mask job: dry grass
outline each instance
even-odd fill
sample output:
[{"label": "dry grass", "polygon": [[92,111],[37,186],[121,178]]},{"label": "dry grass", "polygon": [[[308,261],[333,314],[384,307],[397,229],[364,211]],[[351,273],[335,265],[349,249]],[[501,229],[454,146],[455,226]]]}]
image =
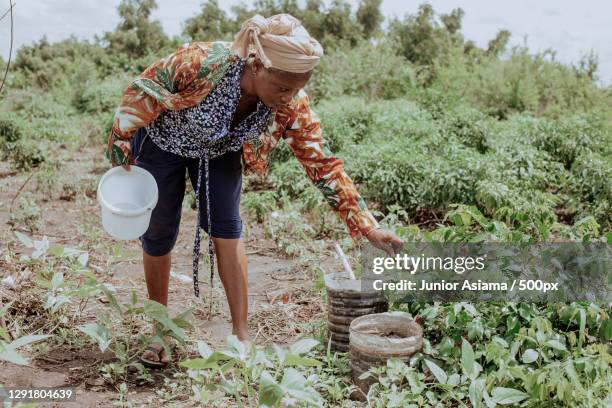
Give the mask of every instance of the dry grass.
[{"label": "dry grass", "polygon": [[320,295],[314,291],[302,288],[293,288],[290,292],[286,291],[273,297],[268,305],[266,305],[249,316],[249,320],[257,327],[257,333],[255,336],[254,341],[262,345],[273,343],[281,344],[290,342],[298,335],[304,333],[306,324],[322,316],[324,312],[324,306]]}]

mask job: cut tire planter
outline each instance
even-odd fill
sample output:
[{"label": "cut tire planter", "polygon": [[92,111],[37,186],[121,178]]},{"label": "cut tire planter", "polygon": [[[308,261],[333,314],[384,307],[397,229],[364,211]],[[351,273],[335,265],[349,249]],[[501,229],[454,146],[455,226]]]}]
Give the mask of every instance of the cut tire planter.
[{"label": "cut tire planter", "polygon": [[423,336],[423,331],[420,325],[410,318],[408,314],[401,312],[387,312],[362,316],[353,320],[350,326],[349,345],[349,356],[353,382],[361,391],[352,395],[359,399],[363,399],[372,384],[376,382],[376,378],[370,377],[363,379],[358,378],[370,368],[385,365],[388,359],[395,358],[408,362],[411,356],[422,348]]},{"label": "cut tire planter", "polygon": [[362,283],[360,279],[353,280],[348,277],[346,273],[334,273],[325,276],[325,281],[328,297],[328,330],[331,341],[330,348],[332,352],[348,352],[349,348],[349,327],[352,321],[358,317],[374,313],[380,313],[388,310],[388,302],[384,297],[382,292],[371,290],[362,291]]},{"label": "cut tire planter", "polygon": [[330,336],[333,341],[340,342],[347,344],[349,344],[349,338],[350,340],[349,334],[345,334],[333,332],[330,332]]},{"label": "cut tire planter", "polygon": [[373,298],[359,298],[337,297],[329,297],[329,303],[337,307],[362,308],[368,308],[375,307],[380,304],[381,300],[379,297]]},{"label": "cut tire planter", "polygon": [[355,298],[359,299],[380,298],[384,298],[381,291],[377,291],[370,288],[366,291],[362,286],[362,281],[359,279],[352,280],[346,273],[334,273],[328,274],[324,277],[327,293],[334,298]]},{"label": "cut tire planter", "polygon": [[397,358],[405,362],[408,362],[410,358],[413,353],[409,356],[401,355],[392,355],[383,357],[381,356],[374,356],[367,354],[361,353],[354,349],[349,351],[349,359],[353,361],[360,362],[364,362],[370,365],[375,364],[386,364],[387,360],[391,358]]},{"label": "cut tire planter", "polygon": [[339,316],[356,317],[376,313],[380,313],[386,311],[382,309],[387,309],[389,305],[385,304],[380,304],[376,306],[372,307],[362,307],[358,308],[342,307],[336,306],[332,304],[328,304],[329,312],[334,315]]},{"label": "cut tire planter", "polygon": [[348,335],[349,333],[349,325],[340,324],[336,324],[330,321],[329,320],[327,325],[330,332],[339,333]]},{"label": "cut tire planter", "polygon": [[344,342],[336,341],[332,338],[330,342],[330,349],[333,353],[333,351],[344,353],[348,353],[349,351],[348,343]]},{"label": "cut tire planter", "polygon": [[[337,325],[341,325],[346,326],[346,331],[347,333],[351,322],[355,319],[355,316],[347,316],[335,315],[328,313],[328,322],[330,322]],[[388,310],[388,306],[384,307],[379,308],[382,309],[376,312],[378,313],[382,313],[387,311]]]}]

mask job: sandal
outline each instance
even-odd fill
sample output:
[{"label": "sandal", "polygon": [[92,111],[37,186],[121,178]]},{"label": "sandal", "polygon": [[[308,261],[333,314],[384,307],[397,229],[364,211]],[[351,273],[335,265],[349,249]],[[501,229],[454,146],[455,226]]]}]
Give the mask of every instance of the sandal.
[{"label": "sandal", "polygon": [[[149,345],[146,349],[146,351],[150,351],[154,353],[159,357],[159,361],[150,360],[145,358],[141,355],[139,358],[140,362],[146,367],[151,368],[165,368],[169,363],[161,361],[161,354],[164,349],[163,347],[159,349],[153,346],[154,345]],[[173,349],[173,347],[170,348]]]}]

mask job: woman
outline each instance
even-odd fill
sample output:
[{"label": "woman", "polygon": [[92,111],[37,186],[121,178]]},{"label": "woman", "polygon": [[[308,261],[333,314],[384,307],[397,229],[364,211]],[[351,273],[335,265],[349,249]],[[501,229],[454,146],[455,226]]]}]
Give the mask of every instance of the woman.
[{"label": "woman", "polygon": [[[344,170],[342,161],[333,156],[323,141],[319,117],[310,109],[308,97],[303,90],[323,52],[319,43],[309,35],[297,19],[287,14],[279,14],[267,19],[257,15],[246,21],[232,43],[218,42],[194,43],[151,65],[126,89],[116,112],[106,154],[114,165],[137,165],[150,171],[156,179],[159,190],[159,201],[152,214],[149,230],[141,237],[145,275],[149,298],[167,306],[171,251],[177,239],[187,170],[196,194],[198,224],[208,232],[211,264],[211,285],[214,268],[213,245],[219,263],[218,270],[227,296],[232,318],[233,332],[241,340],[248,340],[247,311],[247,261],[243,242],[240,238],[242,226],[239,210],[242,172],[251,173],[266,176],[268,155],[283,137],[312,181],[322,192],[333,209],[346,224],[354,240],[365,236],[371,243],[392,253],[391,243],[396,250],[402,241],[394,234],[380,228]],[[168,361],[165,348],[154,342],[141,358],[148,366],[163,365]],[[193,261],[195,293],[198,297],[199,228],[196,228]]]}]

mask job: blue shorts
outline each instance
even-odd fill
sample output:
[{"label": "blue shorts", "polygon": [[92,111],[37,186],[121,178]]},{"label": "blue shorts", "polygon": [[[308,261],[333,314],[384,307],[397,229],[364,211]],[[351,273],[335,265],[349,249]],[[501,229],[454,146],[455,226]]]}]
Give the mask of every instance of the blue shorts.
[{"label": "blue shorts", "polygon": [[[144,252],[152,256],[160,256],[168,254],[175,245],[178,235],[186,183],[186,171],[194,189],[197,182],[198,159],[184,157],[162,150],[147,136],[145,128],[139,128],[132,141],[132,149],[136,165],[149,171],[155,178],[159,192],[158,202],[152,213],[149,228],[140,238]],[[240,216],[240,199],[242,183],[242,151],[230,152],[209,161],[209,179],[212,237],[231,239],[239,239],[242,231],[242,220]],[[200,192],[200,210],[201,228],[208,231],[205,191],[205,187]],[[206,176],[202,174],[201,185],[205,186]]]}]

